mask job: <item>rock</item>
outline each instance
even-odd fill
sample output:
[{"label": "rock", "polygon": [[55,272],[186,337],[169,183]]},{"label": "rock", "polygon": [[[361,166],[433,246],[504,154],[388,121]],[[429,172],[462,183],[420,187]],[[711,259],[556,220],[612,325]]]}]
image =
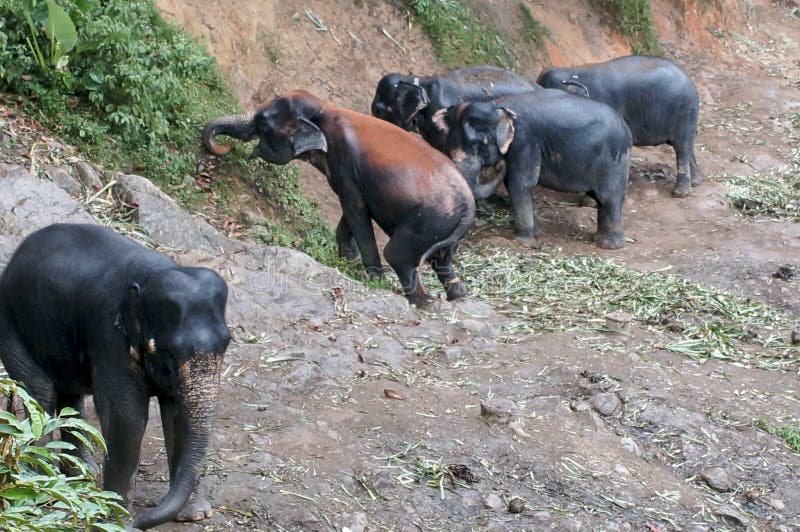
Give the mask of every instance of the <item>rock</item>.
[{"label": "rock", "polygon": [[508,504],[508,509],[509,513],[517,514],[522,513],[525,509],[525,503],[522,499],[518,497],[514,497]]},{"label": "rock", "polygon": [[80,185],[64,167],[47,165],[45,171],[53,182],[72,196],[77,196],[79,195],[84,191]]},{"label": "rock", "polygon": [[78,179],[85,188],[91,191],[99,190],[104,186],[98,174],[92,166],[85,162],[81,161],[76,164],[75,168],[77,173]]},{"label": "rock", "polygon": [[[92,219],[86,212],[84,208],[53,182],[32,177],[24,167],[16,165],[0,164],[0,229],[9,240],[5,244],[16,246],[16,241],[36,230],[56,222],[75,223],[93,223]],[[9,255],[12,250],[4,246]]]},{"label": "rock", "polygon": [[700,472],[699,476],[708,486],[717,491],[723,492],[730,491],[733,487],[734,483],[733,480],[726,470],[720,467],[707,467]]},{"label": "rock", "polygon": [[364,513],[356,512],[352,514],[346,514],[342,516],[343,521],[350,522],[350,524],[342,528],[342,532],[346,530],[350,530],[352,532],[366,532],[368,525],[367,517]]},{"label": "rock", "polygon": [[492,493],[487,495],[484,500],[486,507],[494,511],[499,511],[504,507],[503,502],[501,498],[497,495]]},{"label": "rock", "polygon": [[714,514],[735,525],[744,526],[749,526],[749,519],[744,514],[734,507],[730,505],[726,505],[721,507],[714,511]]},{"label": "rock", "polygon": [[489,322],[485,320],[468,318],[461,321],[458,324],[460,328],[471,333],[474,337],[493,338],[497,337],[499,333],[498,329]]},{"label": "rock", "polygon": [[636,442],[632,438],[626,437],[621,437],[620,440],[620,445],[626,450],[638,457],[642,456],[641,455],[641,451]]},{"label": "rock", "polygon": [[605,316],[606,327],[613,332],[627,335],[631,333],[631,325],[632,317],[629,313],[623,312],[615,312],[617,313],[612,313]]},{"label": "rock", "polygon": [[590,399],[591,406],[599,413],[605,416],[610,416],[617,412],[621,405],[620,401],[615,393],[595,393]]},{"label": "rock", "polygon": [[519,409],[515,403],[508,399],[497,397],[481,402],[480,407],[480,415],[487,418],[493,418],[502,423],[508,424],[520,414]]},{"label": "rock", "polygon": [[195,249],[213,255],[223,252],[232,252],[242,250],[245,245],[225,237],[209,224],[196,218],[178,206],[171,198],[145,178],[137,175],[121,175],[113,189],[115,196],[125,203],[138,207],[135,217],[139,224],[156,243],[175,249]]}]

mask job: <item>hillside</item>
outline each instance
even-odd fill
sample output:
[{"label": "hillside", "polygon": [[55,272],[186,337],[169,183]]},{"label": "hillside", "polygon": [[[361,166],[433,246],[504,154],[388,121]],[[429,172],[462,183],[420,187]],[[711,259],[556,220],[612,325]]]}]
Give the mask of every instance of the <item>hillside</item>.
[{"label": "hillside", "polygon": [[[596,249],[586,238],[595,228],[595,210],[579,206],[575,195],[541,191],[536,204],[544,232],[540,249],[532,252],[513,243],[507,200],[485,203],[456,260],[472,296],[464,303],[437,301],[430,311],[415,310],[391,290],[370,289],[297,251],[252,241],[253,223],[275,218],[269,199],[258,196],[229,168],[204,154],[199,160],[235,190],[234,212],[223,215],[212,205],[193,218],[139,178],[100,173],[104,183],[117,180],[113,192],[86,190],[70,179],[83,157],[6,101],[0,108],[0,265],[28,231],[57,220],[109,223],[189,264],[215,267],[231,285],[228,320],[235,337],[227,354],[212,450],[200,485],[215,513],[202,523],[163,525],[162,530],[745,530],[794,530],[800,527],[800,350],[790,337],[800,326],[800,201],[800,9],[791,1],[652,2],[654,26],[665,54],[681,63],[695,79],[702,99],[698,159],[707,180],[686,199],[671,198],[675,155],[670,147],[636,148],[624,214],[628,244],[616,252]],[[367,113],[379,77],[391,71],[425,74],[444,71],[427,36],[404,3],[379,0],[335,1],[157,0],[164,16],[206,43],[245,109],[287,90],[301,88],[341,105]],[[516,70],[534,79],[544,65],[595,62],[630,53],[632,40],[594,0],[466,2],[509,48]],[[156,503],[166,490],[166,460],[155,402],[140,466],[136,509]],[[321,174],[299,162],[302,187],[330,223],[337,222],[341,209]],[[520,14],[522,3],[540,25],[539,40],[530,40]]]}]

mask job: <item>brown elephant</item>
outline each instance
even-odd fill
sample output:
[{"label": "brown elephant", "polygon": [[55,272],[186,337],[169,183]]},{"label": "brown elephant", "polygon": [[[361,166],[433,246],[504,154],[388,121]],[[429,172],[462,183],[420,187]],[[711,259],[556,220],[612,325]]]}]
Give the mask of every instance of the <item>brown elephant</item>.
[{"label": "brown elephant", "polygon": [[204,144],[211,153],[223,156],[231,147],[216,144],[215,137],[222,134],[246,141],[260,139],[252,154],[274,164],[285,164],[294,159],[306,160],[325,174],[332,189],[338,195],[343,213],[335,232],[341,255],[352,260],[360,255],[367,274],[381,276],[382,268],[371,220],[375,221],[390,238],[383,255],[400,278],[406,298],[413,304],[424,304],[430,299],[419,278],[417,267],[424,262],[431,264],[445,288],[448,301],[466,297],[466,289],[453,268],[452,262],[459,240],[471,226],[475,215],[475,204],[469,187],[452,162],[418,137],[382,120],[357,112],[337,107],[304,91],[286,92],[252,112],[221,117],[208,122],[203,133]]}]

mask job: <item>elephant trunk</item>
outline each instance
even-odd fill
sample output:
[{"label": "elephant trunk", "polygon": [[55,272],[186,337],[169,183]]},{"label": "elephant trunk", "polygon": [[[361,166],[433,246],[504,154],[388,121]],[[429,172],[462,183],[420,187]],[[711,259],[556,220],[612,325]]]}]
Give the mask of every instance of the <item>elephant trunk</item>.
[{"label": "elephant trunk", "polygon": [[207,150],[215,155],[221,156],[226,154],[231,150],[231,146],[218,144],[214,141],[216,136],[222,134],[230,136],[243,141],[249,141],[253,139],[257,136],[257,132],[254,122],[255,112],[251,111],[246,113],[234,115],[229,115],[217,118],[212,120],[207,123],[203,131],[203,142]]},{"label": "elephant trunk", "polygon": [[459,148],[451,152],[451,157],[456,166],[469,185],[475,199],[484,199],[488,197],[497,189],[504,178],[506,173],[505,162],[501,159],[493,166],[482,167],[480,157],[476,154],[468,154]]},{"label": "elephant trunk", "polygon": [[214,409],[219,393],[219,380],[223,359],[222,355],[211,353],[197,353],[178,368],[178,390],[185,431],[179,460],[174,477],[170,479],[170,488],[168,493],[156,507],[137,517],[134,522],[134,528],[145,529],[154,527],[173,519],[184,506],[195,488],[209,443]]}]

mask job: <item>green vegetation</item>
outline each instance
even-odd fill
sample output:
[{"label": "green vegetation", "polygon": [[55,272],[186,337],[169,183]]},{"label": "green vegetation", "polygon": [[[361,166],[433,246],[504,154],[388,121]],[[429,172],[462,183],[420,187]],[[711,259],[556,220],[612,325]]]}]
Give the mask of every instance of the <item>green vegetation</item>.
[{"label": "green vegetation", "polygon": [[649,0],[599,0],[601,5],[612,15],[615,24],[619,26],[622,33],[628,37],[633,52],[637,54],[662,55],[662,50],[654,25],[652,12]]},{"label": "green vegetation", "polygon": [[430,37],[438,57],[449,69],[478,64],[492,64],[511,69],[517,65],[517,59],[494,28],[478,20],[470,9],[459,0],[408,0],[407,4],[417,20]]},{"label": "green vegetation", "polygon": [[605,315],[621,311],[629,313],[640,324],[681,335],[679,340],[666,342],[662,347],[700,360],[710,358],[724,359],[771,368],[797,363],[800,348],[788,345],[782,333],[800,325],[797,320],[773,308],[746,298],[725,293],[719,290],[668,275],[632,270],[607,260],[585,256],[567,256],[543,252],[525,253],[479,244],[462,247],[457,260],[459,273],[467,280],[470,293],[474,298],[514,304],[506,313],[515,320],[506,332],[513,333],[595,329],[605,330]]},{"label": "green vegetation", "polygon": [[533,46],[534,50],[542,50],[544,47],[544,39],[550,34],[546,28],[534,18],[529,8],[521,1],[519,4],[522,24],[522,37],[523,41]]},{"label": "green vegetation", "polygon": [[796,421],[780,428],[771,423],[765,419],[761,418],[754,422],[754,426],[759,429],[781,438],[795,453],[800,453],[800,422]]},{"label": "green vegetation", "polygon": [[26,110],[57,131],[59,135],[111,169],[134,170],[142,172],[161,186],[172,191],[192,188],[199,129],[209,117],[234,111],[236,104],[214,62],[190,37],[164,22],[151,1],[85,0],[64,3],[63,10],[51,0],[0,0],[0,19],[4,20],[4,38],[0,42],[0,62],[4,67],[0,90],[20,94],[26,98]]},{"label": "green vegetation", "polygon": [[[800,223],[800,148],[796,148],[789,154],[787,166],[760,172],[750,176],[722,175],[721,180],[729,186],[727,197],[731,206],[749,216],[767,217]],[[796,113],[785,118],[782,122],[788,139],[793,140],[800,138],[800,114]],[[739,161],[746,163],[746,158]]]},{"label": "green vegetation", "polygon": [[[57,430],[70,432],[91,448],[93,443],[105,449],[105,444],[99,432],[87,422],[77,417],[77,411],[65,408],[56,419],[51,417],[14,381],[2,378],[0,382],[0,400],[9,405],[13,396],[19,397],[28,417],[21,422],[12,412],[0,409],[0,512],[0,529],[21,531],[56,530],[72,531],[86,529],[113,531],[124,531],[123,519],[130,514],[120,505],[121,499],[118,494],[99,490],[86,463],[66,452],[75,448],[70,444],[61,440],[52,441],[43,446],[33,445],[39,438],[48,438]],[[67,465],[76,472],[72,477],[59,472],[60,465]]]}]

